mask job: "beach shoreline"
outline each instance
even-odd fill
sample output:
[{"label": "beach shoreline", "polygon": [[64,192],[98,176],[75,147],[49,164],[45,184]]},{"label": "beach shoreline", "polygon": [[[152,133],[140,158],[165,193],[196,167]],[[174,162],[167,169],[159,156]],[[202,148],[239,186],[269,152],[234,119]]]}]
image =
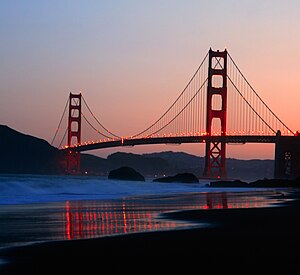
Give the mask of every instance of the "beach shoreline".
[{"label": "beach shoreline", "polygon": [[97,238],[66,241],[48,242],[0,250],[0,258],[7,263],[0,266],[0,274],[74,274],[94,272],[105,274],[119,274],[125,271],[134,274],[159,274],[165,272],[172,274],[201,274],[205,272],[209,274],[254,274],[288,274],[294,274],[298,269],[298,253],[300,242],[300,223],[298,218],[300,209],[300,190],[292,190],[283,195],[290,199],[273,207],[233,209],[188,210],[169,212],[160,215],[160,219],[187,221],[195,223],[207,223],[212,226],[204,227],[128,234]]}]

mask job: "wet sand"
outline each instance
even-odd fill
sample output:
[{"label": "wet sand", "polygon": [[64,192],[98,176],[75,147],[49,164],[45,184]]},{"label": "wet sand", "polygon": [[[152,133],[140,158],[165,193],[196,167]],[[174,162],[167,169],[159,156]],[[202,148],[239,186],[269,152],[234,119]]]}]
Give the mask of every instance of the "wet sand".
[{"label": "wet sand", "polygon": [[208,227],[128,234],[99,238],[50,242],[21,247],[0,250],[0,258],[10,263],[1,267],[0,274],[87,274],[91,273],[100,274],[209,274],[299,274],[300,266],[299,254],[300,246],[300,214],[300,192],[295,190],[284,195],[294,199],[284,203],[277,207],[264,207],[260,208],[192,210],[171,212],[162,214],[162,219],[206,223],[212,225]]}]

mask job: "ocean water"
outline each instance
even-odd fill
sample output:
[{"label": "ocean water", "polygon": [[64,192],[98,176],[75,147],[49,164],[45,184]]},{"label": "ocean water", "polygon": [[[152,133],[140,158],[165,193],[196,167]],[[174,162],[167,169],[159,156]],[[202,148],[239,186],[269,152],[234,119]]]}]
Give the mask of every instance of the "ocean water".
[{"label": "ocean water", "polygon": [[154,183],[150,178],[144,182],[129,181],[109,180],[104,177],[90,177],[68,176],[54,176],[32,175],[2,175],[0,178],[0,205],[17,204],[26,204],[48,202],[59,202],[69,200],[100,200],[115,199],[139,195],[153,195],[170,194],[205,191],[204,189],[208,181],[202,181],[198,184],[168,183]]},{"label": "ocean water", "polygon": [[163,230],[174,230],[185,228],[210,226],[204,223],[193,224],[186,221],[167,220],[161,216],[167,212],[186,210],[204,210],[230,208],[264,207],[280,203],[282,199],[278,190],[270,189],[236,188],[207,188],[207,181],[202,181],[198,184],[170,183],[155,183],[150,180],[142,182],[109,180],[105,178],[95,177],[47,176],[25,175],[1,175],[0,180],[0,248],[29,244],[38,242],[92,238],[124,234]]}]

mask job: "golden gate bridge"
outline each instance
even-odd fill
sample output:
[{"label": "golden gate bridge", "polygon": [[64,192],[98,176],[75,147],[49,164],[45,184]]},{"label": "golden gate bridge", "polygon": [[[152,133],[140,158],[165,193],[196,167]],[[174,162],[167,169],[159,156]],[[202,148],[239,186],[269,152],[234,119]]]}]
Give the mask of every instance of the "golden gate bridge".
[{"label": "golden gate bridge", "polygon": [[[66,173],[71,174],[80,174],[80,152],[91,150],[124,146],[133,146],[147,144],[171,144],[194,143],[205,143],[205,168],[202,176],[209,178],[226,178],[226,144],[231,143],[239,144],[252,143],[275,143],[275,177],[291,177],[300,174],[300,140],[298,132],[293,132],[271,109],[263,100],[251,85],[226,49],[222,51],[214,51],[210,49],[200,64],[193,76],[176,99],[164,113],[149,126],[137,133],[127,136],[122,136],[107,129],[94,114],[81,93],[77,94],[70,93],[61,118],[51,144],[57,141],[61,132],[61,136],[58,147],[66,153]],[[93,140],[83,140],[82,135],[84,125],[97,134],[97,138]],[[67,126],[61,131],[65,115],[68,115]]]}]

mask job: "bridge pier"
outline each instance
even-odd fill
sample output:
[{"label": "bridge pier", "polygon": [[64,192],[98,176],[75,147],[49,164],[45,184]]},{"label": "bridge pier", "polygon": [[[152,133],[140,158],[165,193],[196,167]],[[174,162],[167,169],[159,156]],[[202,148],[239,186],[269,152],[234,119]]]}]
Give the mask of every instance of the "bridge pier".
[{"label": "bridge pier", "polygon": [[72,150],[67,150],[65,154],[66,160],[66,171],[65,169],[66,174],[71,175],[78,175],[81,173],[80,164],[80,152]]},{"label": "bridge pier", "polygon": [[280,179],[294,179],[300,176],[300,136],[281,136],[281,135],[279,130],[276,137],[275,152],[275,162],[274,177]]}]

